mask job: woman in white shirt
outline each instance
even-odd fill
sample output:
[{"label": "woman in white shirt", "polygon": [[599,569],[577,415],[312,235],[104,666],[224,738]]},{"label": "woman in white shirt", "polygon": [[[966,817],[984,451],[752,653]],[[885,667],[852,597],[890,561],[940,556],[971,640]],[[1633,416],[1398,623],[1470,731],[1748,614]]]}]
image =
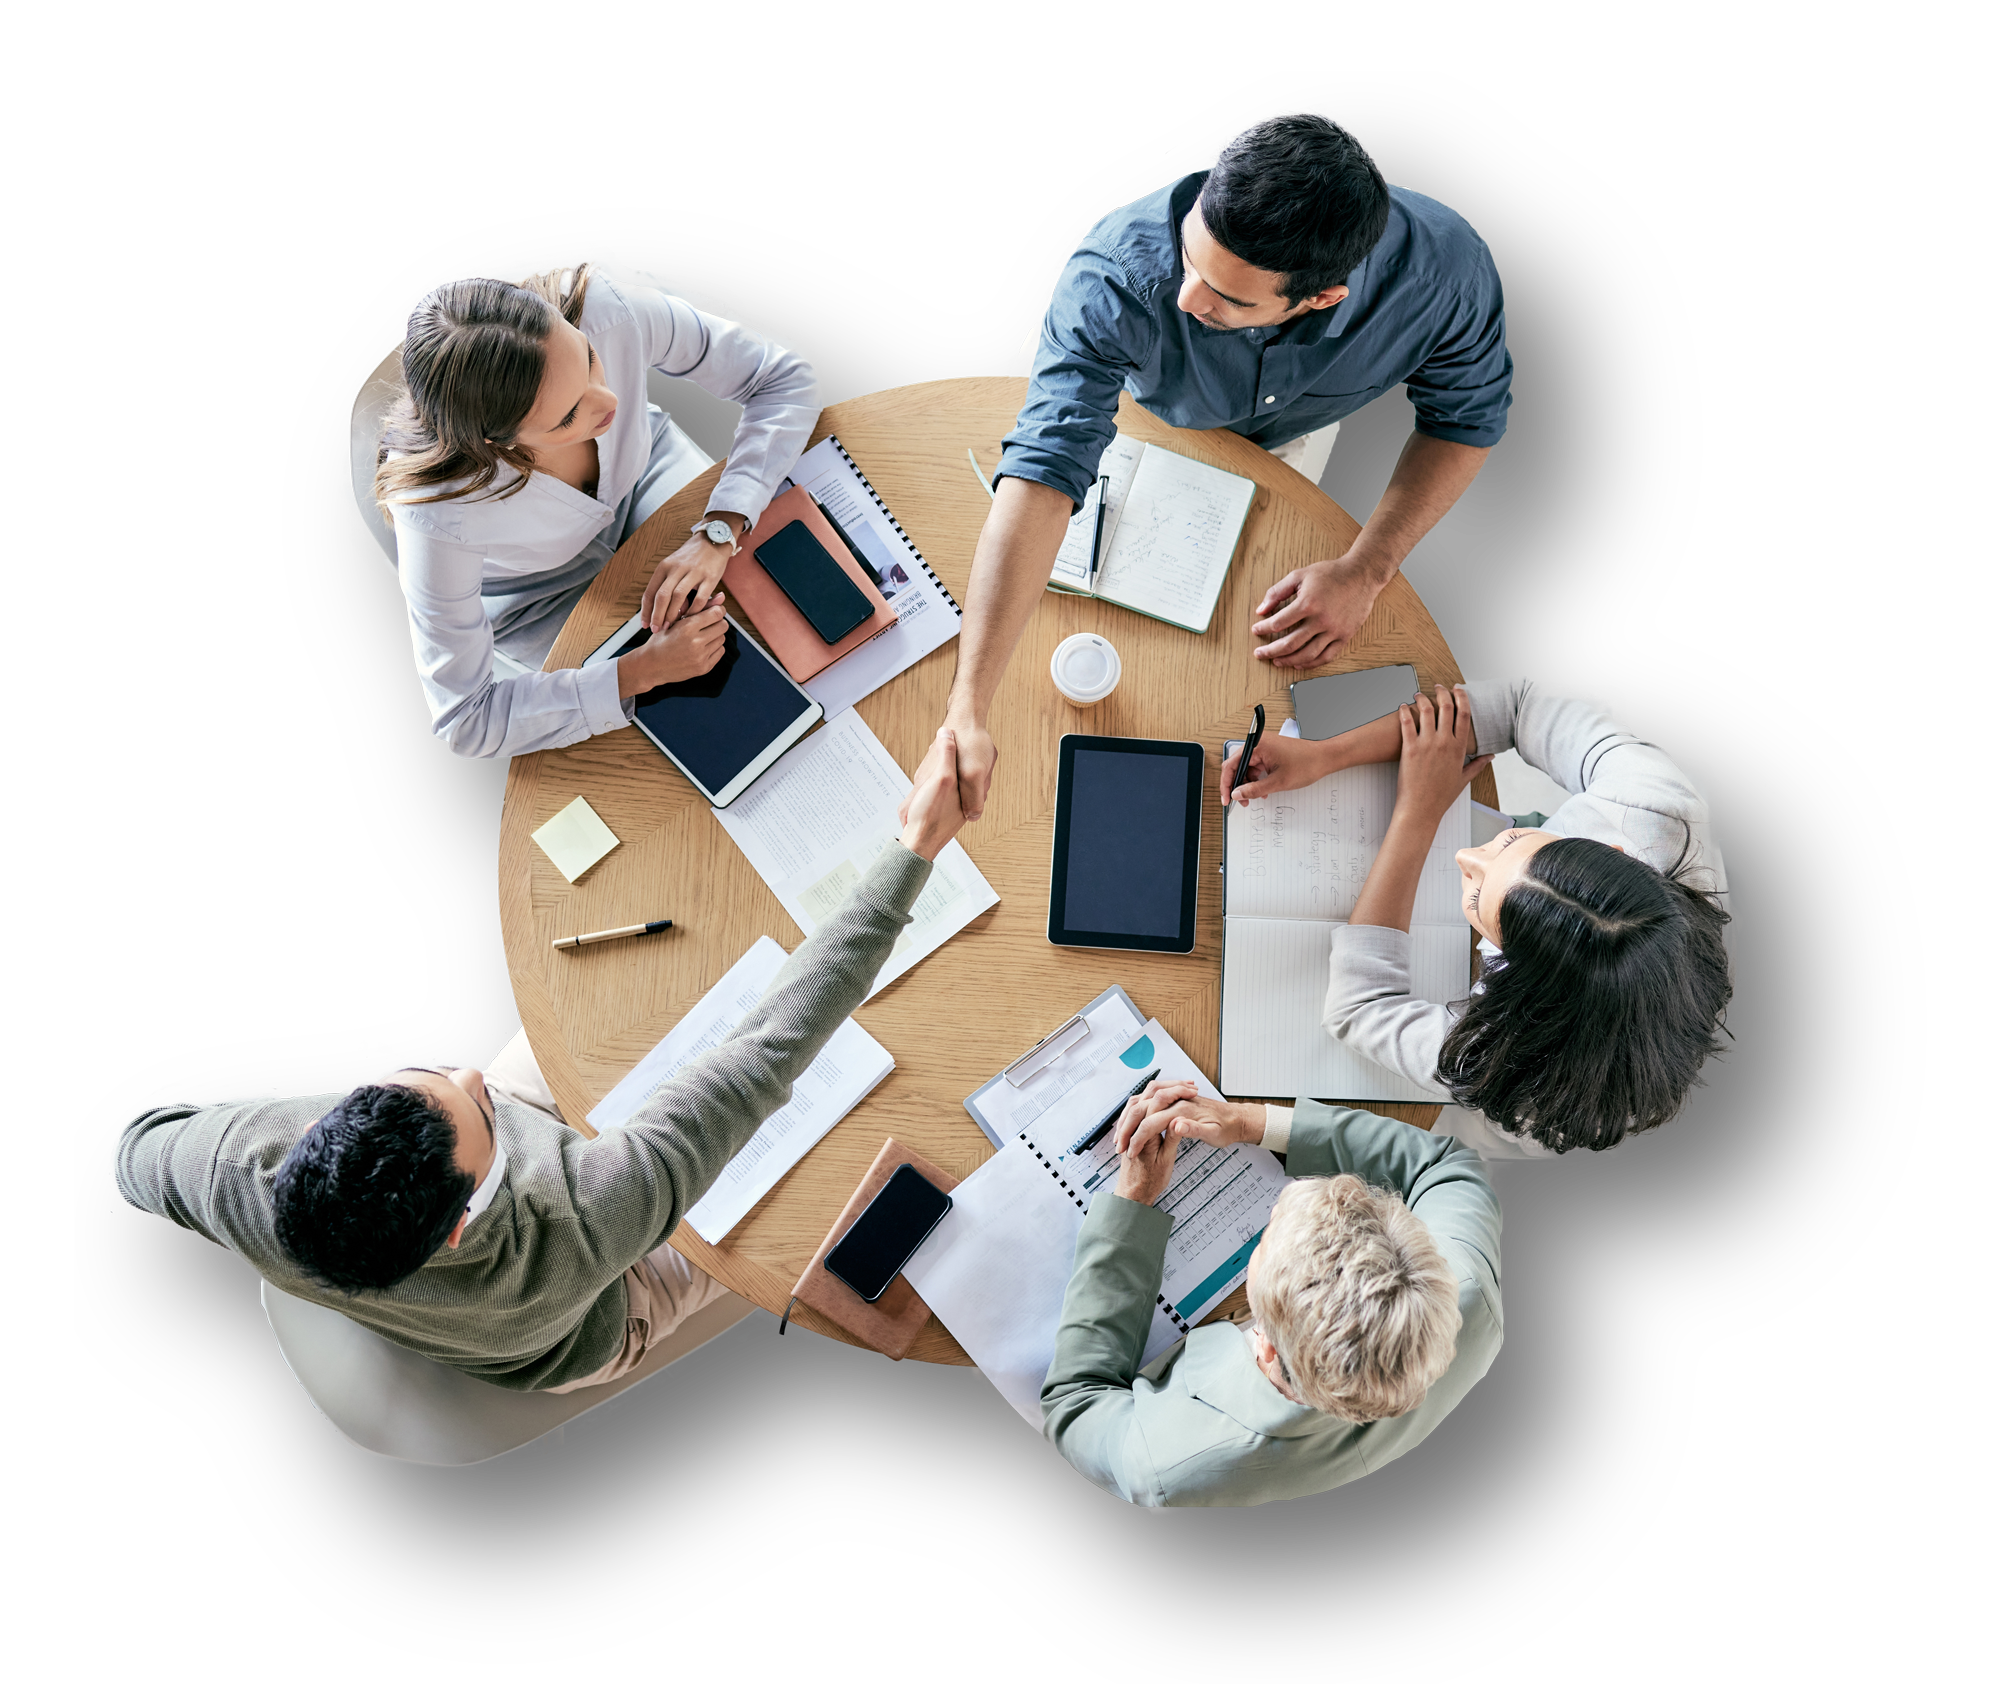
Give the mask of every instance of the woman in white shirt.
[{"label": "woman in white shirt", "polygon": [[[1264,737],[1250,769],[1255,780],[1234,786],[1240,751],[1222,767],[1222,799],[1245,801],[1304,786],[1344,766],[1399,760],[1397,798],[1379,851],[1347,924],[1334,932],[1325,1029],[1382,1066],[1454,1102],[1434,1126],[1491,1157],[1535,1157],[1581,1148],[1600,1151],[1675,1115],[1713,1052],[1732,985],[1722,935],[1727,884],[1703,799],[1665,753],[1619,729],[1595,704],[1549,696],[1527,681],[1475,682],[1324,742]],[[1469,1001],[1446,1007],[1414,995],[1410,979],[1410,926],[1419,875],[1443,815],[1473,776],[1509,746],[1572,793],[1555,814],[1458,853],[1465,918],[1479,935],[1485,970]]]},{"label": "woman in white shirt", "polygon": [[[402,357],[406,391],[383,426],[375,495],[393,525],[417,662],[437,733],[458,753],[482,758],[563,746],[626,724],[632,696],[710,670],[724,647],[719,579],[729,559],[803,449],[819,413],[812,368],[789,351],[649,285],[585,266],[513,284],[483,279],[454,282],[428,295],[411,315]],[[627,536],[711,462],[646,396],[648,368],[685,378],[744,409],[705,519],[652,573],[641,607],[653,635],[641,649],[588,671],[538,671],[573,605]]]}]

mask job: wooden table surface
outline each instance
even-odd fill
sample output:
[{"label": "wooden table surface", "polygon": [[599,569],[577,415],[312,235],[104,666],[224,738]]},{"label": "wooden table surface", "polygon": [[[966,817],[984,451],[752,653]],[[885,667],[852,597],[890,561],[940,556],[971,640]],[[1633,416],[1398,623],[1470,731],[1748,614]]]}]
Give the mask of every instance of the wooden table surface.
[{"label": "wooden table surface", "polygon": [[[990,805],[959,837],[1001,902],[854,1014],[895,1057],[897,1069],[714,1248],[683,1224],[671,1242],[699,1266],[759,1305],[782,1312],[797,1278],[888,1134],[962,1178],[995,1150],[962,1108],[966,1095],[1115,981],[1215,1078],[1219,1046],[1222,827],[1218,808],[1204,820],[1196,950],[1188,956],[1052,948],[1045,937],[1058,740],[1065,731],[1202,741],[1213,783],[1224,738],[1244,736],[1260,700],[1276,725],[1290,714],[1286,683],[1305,674],[1254,660],[1250,611],[1270,583],[1297,565],[1344,552],[1358,524],[1303,477],[1239,434],[1175,430],[1124,398],[1119,430],[1253,479],[1259,487],[1209,632],[1202,637],[1093,600],[1049,592],[1027,625],[988,722],[1001,753]],[[629,728],[511,762],[499,850],[500,911],[511,981],[529,1040],[562,1113],[575,1125],[762,934],[794,949],[801,933],[692,788],[640,733]],[[961,605],[988,500],[970,471],[968,447],[990,472],[1026,393],[1024,379],[979,377],[895,388],[827,408],[812,442],[836,433]],[[629,539],[580,601],[549,656],[549,670],[575,666],[635,610],[654,562],[681,543],[721,472],[707,469]],[[1462,676],[1428,612],[1400,574],[1383,593],[1348,655],[1314,672],[1411,662],[1425,687]],[[915,768],[943,715],[956,658],[953,642],[859,703],[857,710],[907,772]],[[564,881],[530,833],[578,795],[585,796],[623,844],[574,886]],[[1047,672],[1054,645],[1080,630],[1102,634],[1120,650],[1124,676],[1112,698],[1077,711],[1055,691]],[[677,923],[669,936],[553,953],[555,936],[665,916]],[[933,1362],[969,1360],[933,1318],[910,1354]],[[1428,1127],[1437,1106],[1374,1106]],[[795,1319],[835,1338],[846,1333],[808,1311]],[[1488,772],[1474,796],[1496,802]]]}]

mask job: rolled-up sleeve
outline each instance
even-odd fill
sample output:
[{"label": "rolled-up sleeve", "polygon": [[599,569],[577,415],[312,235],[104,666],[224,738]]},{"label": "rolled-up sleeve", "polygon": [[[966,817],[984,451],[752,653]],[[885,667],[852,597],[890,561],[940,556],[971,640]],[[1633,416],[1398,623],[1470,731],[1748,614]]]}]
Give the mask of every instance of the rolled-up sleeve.
[{"label": "rolled-up sleeve", "polygon": [[615,661],[589,668],[497,678],[494,672],[494,644],[481,593],[482,558],[476,551],[437,537],[398,512],[397,525],[399,573],[408,605],[413,648],[435,734],[457,754],[475,758],[506,756],[565,746],[626,724]]},{"label": "rolled-up sleeve", "polygon": [[1026,402],[1004,442],[996,478],[1015,477],[1049,485],[1080,507],[1115,431],[1119,395],[1127,377],[1146,357],[1157,328],[1150,309],[1115,265],[1085,251],[1073,257],[1054,294],[1044,324]]},{"label": "rolled-up sleeve", "polygon": [[792,471],[821,413],[815,371],[803,357],[729,320],[703,313],[680,298],[651,286],[632,286],[626,292],[644,336],[646,362],[669,376],[687,379],[711,395],[743,406],[724,470],[709,506],[738,512],[754,521],[761,516],[780,481]]},{"label": "rolled-up sleeve", "polygon": [[1458,292],[1446,334],[1405,385],[1416,414],[1416,431],[1428,437],[1475,447],[1491,447],[1504,436],[1511,399],[1512,359],[1506,343],[1504,302],[1499,277],[1482,243],[1480,268],[1471,286]]},{"label": "rolled-up sleeve", "polygon": [[1382,926],[1342,925],[1334,931],[1323,1026],[1332,1037],[1379,1066],[1396,1073],[1442,1099],[1449,1096],[1437,1080],[1439,1055],[1451,1022],[1450,1009],[1413,994],[1410,977],[1410,934]]}]

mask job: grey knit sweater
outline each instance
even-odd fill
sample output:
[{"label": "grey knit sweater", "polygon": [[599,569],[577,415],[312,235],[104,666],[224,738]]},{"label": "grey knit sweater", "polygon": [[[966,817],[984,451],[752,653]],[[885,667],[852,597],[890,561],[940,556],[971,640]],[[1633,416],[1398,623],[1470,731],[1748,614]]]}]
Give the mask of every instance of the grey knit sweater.
[{"label": "grey knit sweater", "polygon": [[627,1318],[623,1271],[666,1239],[765,1118],[788,1102],[792,1084],[867,992],[930,874],[931,865],[897,844],[889,846],[835,912],[794,953],[765,996],[730,1039],[690,1064],[625,1126],[591,1141],[530,1108],[498,1101],[495,1128],[509,1155],[502,1186],[456,1249],[441,1249],[421,1268],[389,1290],[350,1295],[319,1285],[292,1265],[274,1237],[271,1186],[281,1162],[304,1133],[341,1095],[155,1108],[125,1127],[117,1152],[117,1184],[128,1201],[231,1248],[285,1293],[335,1308],[400,1345],[500,1386],[527,1391],[564,1384],[601,1368],[621,1347]]}]

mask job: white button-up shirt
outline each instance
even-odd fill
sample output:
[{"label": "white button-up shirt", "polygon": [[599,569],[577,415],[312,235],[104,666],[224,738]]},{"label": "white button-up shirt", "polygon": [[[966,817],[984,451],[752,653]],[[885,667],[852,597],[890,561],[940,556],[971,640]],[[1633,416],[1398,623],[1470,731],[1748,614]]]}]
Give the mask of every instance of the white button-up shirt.
[{"label": "white button-up shirt", "polygon": [[[495,678],[493,640],[480,588],[484,580],[551,573],[569,563],[606,527],[647,468],[653,442],[646,401],[646,370],[656,368],[743,407],[725,470],[708,506],[757,518],[801,452],[819,415],[815,375],[805,360],[729,321],[709,316],[654,286],[592,270],[579,325],[596,351],[619,407],[611,429],[597,440],[600,468],[596,497],[538,471],[512,497],[397,504],[394,510],[400,580],[408,603],[416,660],[437,733],[458,753],[480,757],[521,753],[567,745],[626,724],[614,662],[581,670]],[[518,477],[503,465],[492,489],[503,490]]]}]

